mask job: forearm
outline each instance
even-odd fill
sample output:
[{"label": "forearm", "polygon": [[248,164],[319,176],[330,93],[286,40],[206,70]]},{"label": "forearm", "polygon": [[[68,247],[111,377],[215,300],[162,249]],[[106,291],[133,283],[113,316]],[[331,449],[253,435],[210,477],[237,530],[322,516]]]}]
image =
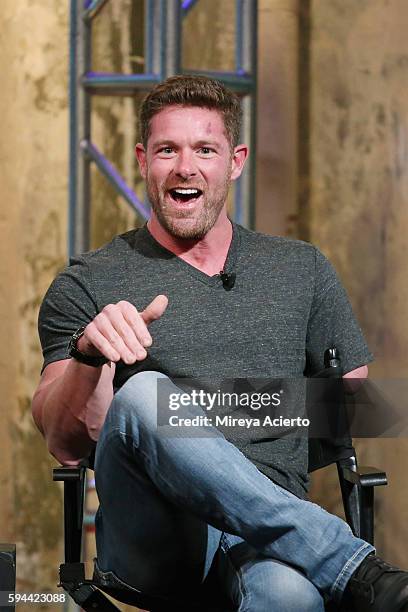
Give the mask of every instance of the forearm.
[{"label": "forearm", "polygon": [[112,383],[113,374],[110,365],[106,365],[101,368],[90,367],[70,359],[62,375],[47,384],[40,386],[33,400],[33,413],[35,421],[45,437],[49,451],[60,461],[65,464],[76,463],[81,459],[87,456],[97,438],[113,396]]}]

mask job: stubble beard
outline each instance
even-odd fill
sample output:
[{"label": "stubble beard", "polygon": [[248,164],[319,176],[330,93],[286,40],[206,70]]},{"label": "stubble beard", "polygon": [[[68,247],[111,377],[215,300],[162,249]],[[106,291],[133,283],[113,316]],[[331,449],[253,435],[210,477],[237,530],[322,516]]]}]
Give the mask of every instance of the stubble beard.
[{"label": "stubble beard", "polygon": [[228,175],[223,184],[218,190],[216,198],[209,200],[205,194],[202,194],[203,202],[199,214],[194,223],[178,223],[177,220],[191,217],[190,213],[182,210],[171,210],[171,205],[165,201],[165,197],[167,190],[155,187],[147,176],[146,186],[147,194],[152,208],[160,224],[171,235],[176,238],[188,240],[200,240],[209,232],[216,222],[223,208],[227,198],[231,181]]}]

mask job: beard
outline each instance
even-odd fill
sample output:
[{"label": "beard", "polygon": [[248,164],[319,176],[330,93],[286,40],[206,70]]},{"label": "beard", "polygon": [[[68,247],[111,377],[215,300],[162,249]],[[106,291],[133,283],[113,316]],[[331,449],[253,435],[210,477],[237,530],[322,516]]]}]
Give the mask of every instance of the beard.
[{"label": "beard", "polygon": [[[149,201],[154,212],[160,224],[169,234],[178,239],[191,240],[200,240],[209,232],[216,222],[225,203],[227,198],[231,181],[230,175],[226,176],[225,181],[216,190],[216,194],[208,196],[203,189],[200,198],[202,201],[199,206],[198,214],[194,209],[192,216],[191,211],[178,209],[174,209],[169,201],[169,190],[164,186],[159,187],[151,181],[148,174],[146,178],[146,188]],[[183,186],[188,189],[188,183]]]}]

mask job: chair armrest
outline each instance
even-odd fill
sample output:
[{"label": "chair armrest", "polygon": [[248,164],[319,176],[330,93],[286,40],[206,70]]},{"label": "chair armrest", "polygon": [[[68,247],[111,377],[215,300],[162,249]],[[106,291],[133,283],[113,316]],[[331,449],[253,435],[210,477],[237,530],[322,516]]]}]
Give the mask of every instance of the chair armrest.
[{"label": "chair armrest", "polygon": [[368,466],[346,465],[338,465],[339,475],[341,479],[342,495],[347,519],[355,535],[373,544],[374,544],[374,487],[387,484],[387,478],[385,473],[374,467]]},{"label": "chair armrest", "polygon": [[78,466],[60,466],[56,468],[53,468],[53,481],[72,481],[79,480],[82,476],[83,471],[86,469],[82,464]]},{"label": "chair armrest", "polygon": [[64,481],[64,531],[65,553],[65,563],[79,562],[81,553],[83,516],[84,498],[84,490],[86,470],[86,465],[81,465],[77,466],[60,466],[53,469],[53,481]]},{"label": "chair armrest", "polygon": [[370,487],[387,485],[388,483],[386,473],[379,470],[378,468],[369,466],[359,466],[354,470],[344,467],[342,469],[345,480],[350,483],[358,485],[362,487]]}]

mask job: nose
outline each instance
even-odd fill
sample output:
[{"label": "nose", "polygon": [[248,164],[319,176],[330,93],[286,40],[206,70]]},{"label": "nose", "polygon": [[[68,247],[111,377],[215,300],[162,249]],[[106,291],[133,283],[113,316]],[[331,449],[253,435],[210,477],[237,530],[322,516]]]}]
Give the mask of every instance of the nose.
[{"label": "nose", "polygon": [[178,176],[185,180],[195,176],[197,174],[197,170],[193,154],[191,151],[181,150],[177,156],[174,171]]}]

